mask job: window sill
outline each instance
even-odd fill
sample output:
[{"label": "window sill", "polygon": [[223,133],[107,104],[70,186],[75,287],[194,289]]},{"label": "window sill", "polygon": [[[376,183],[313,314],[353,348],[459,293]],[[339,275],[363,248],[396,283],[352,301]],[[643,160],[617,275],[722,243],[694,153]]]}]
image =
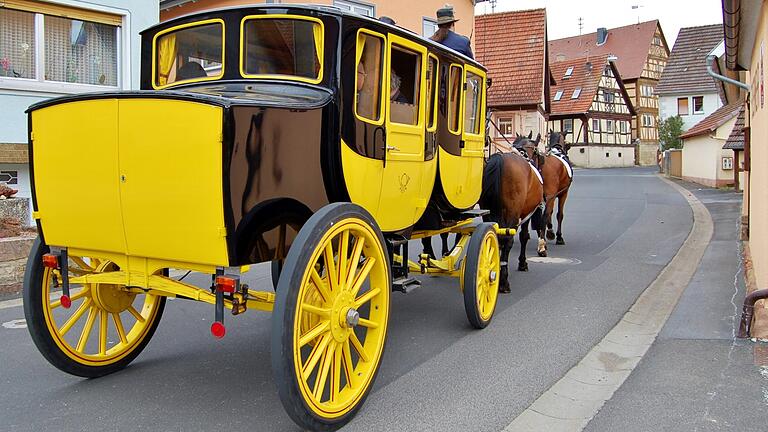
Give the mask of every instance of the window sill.
[{"label": "window sill", "polygon": [[704,111],[701,111],[697,112],[693,112],[693,115],[704,115],[705,113]]},{"label": "window sill", "polygon": [[47,81],[41,81],[32,79],[12,78],[0,77],[0,92],[5,92],[6,90],[37,94],[46,94],[61,95],[82,93],[89,92],[112,91],[119,90],[119,86],[106,86]]}]

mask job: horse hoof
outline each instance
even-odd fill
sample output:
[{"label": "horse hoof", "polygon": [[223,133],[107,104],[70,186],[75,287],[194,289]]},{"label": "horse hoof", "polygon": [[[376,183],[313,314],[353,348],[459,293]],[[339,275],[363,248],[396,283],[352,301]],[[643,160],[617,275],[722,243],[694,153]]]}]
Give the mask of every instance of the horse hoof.
[{"label": "horse hoof", "polygon": [[545,250],[543,251],[538,251],[538,256],[541,257],[547,257],[547,251]]},{"label": "horse hoof", "polygon": [[555,240],[556,236],[555,235],[552,231],[547,231],[546,236],[547,239],[551,241],[551,240]]},{"label": "horse hoof", "polygon": [[505,293],[503,294],[510,293],[511,293],[511,290],[509,285],[505,285],[505,286],[500,285],[499,288],[499,293]]},{"label": "horse hoof", "polygon": [[519,264],[518,269],[518,271],[523,272],[527,272],[528,270],[528,265],[526,264]]},{"label": "horse hoof", "polygon": [[564,245],[566,244],[563,239],[564,238],[558,238],[556,241],[556,245]]}]

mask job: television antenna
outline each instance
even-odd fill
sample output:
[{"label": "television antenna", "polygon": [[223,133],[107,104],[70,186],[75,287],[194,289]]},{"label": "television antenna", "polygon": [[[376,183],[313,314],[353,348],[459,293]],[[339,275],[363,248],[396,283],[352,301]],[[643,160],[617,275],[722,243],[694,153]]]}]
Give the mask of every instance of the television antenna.
[{"label": "television antenna", "polygon": [[637,21],[638,25],[640,22],[640,13],[639,9],[645,7],[642,5],[637,4],[639,5],[632,5],[631,8],[633,10],[638,10]]}]

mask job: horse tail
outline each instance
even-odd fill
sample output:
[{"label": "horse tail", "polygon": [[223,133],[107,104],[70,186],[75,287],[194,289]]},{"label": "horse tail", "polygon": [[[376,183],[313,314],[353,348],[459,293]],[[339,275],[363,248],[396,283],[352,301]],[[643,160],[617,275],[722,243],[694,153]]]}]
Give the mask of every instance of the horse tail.
[{"label": "horse tail", "polygon": [[491,219],[496,221],[500,220],[501,214],[501,179],[503,171],[503,155],[498,153],[491,156],[486,162],[483,173],[482,182],[482,189],[481,196],[479,201],[481,208],[489,210]]}]

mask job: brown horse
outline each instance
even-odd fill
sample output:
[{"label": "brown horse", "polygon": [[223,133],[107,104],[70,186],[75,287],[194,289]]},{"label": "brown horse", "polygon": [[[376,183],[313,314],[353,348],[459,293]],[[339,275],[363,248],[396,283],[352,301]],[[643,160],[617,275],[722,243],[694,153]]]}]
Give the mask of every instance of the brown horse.
[{"label": "brown horse", "polygon": [[[562,224],[564,213],[564,207],[572,181],[572,169],[566,153],[571,146],[565,144],[564,134],[560,132],[554,132],[550,130],[547,147],[548,151],[545,162],[541,170],[544,181],[544,192],[546,205],[544,213],[544,218],[547,224],[546,231],[546,239],[555,240],[557,245],[565,245],[562,235]],[[544,235],[544,230],[540,230],[539,234],[538,255],[547,257],[546,242]],[[557,233],[553,232],[552,216],[556,199],[558,208],[557,219],[558,224]]]},{"label": "brown horse", "polygon": [[[481,208],[490,210],[490,214],[484,217],[485,221],[496,222],[501,227],[518,229],[521,249],[518,261],[518,271],[527,271],[526,246],[530,238],[529,223],[533,224],[533,230],[543,230],[544,224],[542,206],[543,196],[543,182],[538,172],[538,166],[545,158],[536,151],[537,141],[518,135],[514,143],[515,149],[520,149],[528,155],[524,157],[520,150],[507,153],[498,153],[491,156],[487,161],[483,177],[483,190],[480,200]],[[500,238],[501,256],[502,261],[499,292],[510,292],[507,261],[513,244],[513,236]]]}]

